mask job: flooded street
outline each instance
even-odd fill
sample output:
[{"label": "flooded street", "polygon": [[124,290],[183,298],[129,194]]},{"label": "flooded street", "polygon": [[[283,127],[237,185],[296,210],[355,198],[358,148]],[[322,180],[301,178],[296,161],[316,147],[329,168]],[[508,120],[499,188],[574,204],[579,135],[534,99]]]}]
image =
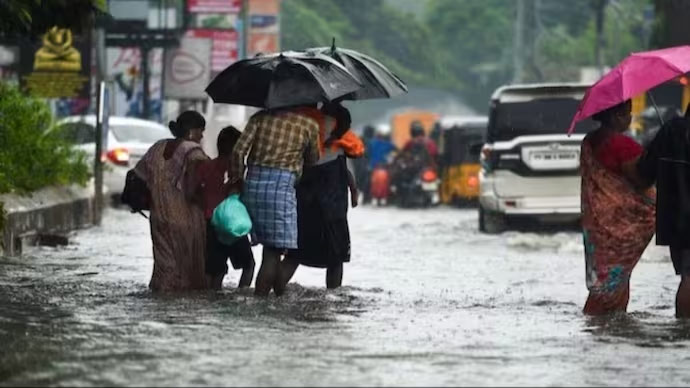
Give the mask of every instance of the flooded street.
[{"label": "flooded street", "polygon": [[222,292],[174,296],[153,296],[147,289],[152,263],[147,219],[123,211],[109,210],[102,227],[78,232],[68,248],[36,248],[20,259],[0,259],[0,385],[9,385],[355,385],[632,385],[661,386],[690,384],[690,326],[674,319],[674,299],[678,281],[665,248],[650,247],[633,274],[630,315],[596,320],[581,314],[586,295],[581,237],[577,232],[542,234],[510,232],[496,237],[478,233],[476,211],[445,208],[419,211],[366,207],[351,211],[353,262],[345,266],[344,287],[336,291],[325,291],[325,271],[300,267],[284,298],[257,299],[248,291],[234,291],[240,273],[232,270]]}]

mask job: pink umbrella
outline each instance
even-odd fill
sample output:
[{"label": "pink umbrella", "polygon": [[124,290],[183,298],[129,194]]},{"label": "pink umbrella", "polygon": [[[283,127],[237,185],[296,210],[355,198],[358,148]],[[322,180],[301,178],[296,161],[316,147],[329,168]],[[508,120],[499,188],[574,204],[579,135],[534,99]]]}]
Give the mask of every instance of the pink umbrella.
[{"label": "pink umbrella", "polygon": [[652,51],[633,53],[621,62],[592,86],[588,90],[580,104],[568,130],[568,134],[572,134],[576,123],[604,110],[641,94],[663,83],[686,73],[690,72],[690,46],[687,45]]}]

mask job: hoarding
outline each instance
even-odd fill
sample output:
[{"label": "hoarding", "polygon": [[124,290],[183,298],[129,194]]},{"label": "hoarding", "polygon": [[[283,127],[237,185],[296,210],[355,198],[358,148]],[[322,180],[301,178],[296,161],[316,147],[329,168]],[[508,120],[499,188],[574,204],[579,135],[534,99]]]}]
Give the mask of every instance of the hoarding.
[{"label": "hoarding", "polygon": [[242,6],[242,0],[187,0],[188,11],[192,13],[240,13]]}]

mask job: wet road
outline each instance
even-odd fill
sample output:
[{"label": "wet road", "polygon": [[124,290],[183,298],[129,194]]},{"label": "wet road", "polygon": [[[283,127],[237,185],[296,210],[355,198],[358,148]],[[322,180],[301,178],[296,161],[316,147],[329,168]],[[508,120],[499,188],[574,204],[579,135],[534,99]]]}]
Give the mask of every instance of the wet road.
[{"label": "wet road", "polygon": [[476,211],[442,208],[423,211],[404,211],[387,208],[363,208],[352,211],[353,261],[345,267],[344,289],[324,291],[324,270],[299,268],[286,297],[262,300],[232,289],[240,275],[232,271],[222,292],[170,297],[153,296],[146,289],[152,266],[147,220],[123,211],[109,211],[102,227],[79,232],[70,246],[61,249],[41,248],[20,259],[0,259],[0,385],[553,385],[690,385],[690,325],[675,320],[673,307],[677,279],[664,249],[649,248],[633,276],[630,315],[596,320],[580,314],[586,296],[581,239],[577,233],[480,235],[476,230]]}]

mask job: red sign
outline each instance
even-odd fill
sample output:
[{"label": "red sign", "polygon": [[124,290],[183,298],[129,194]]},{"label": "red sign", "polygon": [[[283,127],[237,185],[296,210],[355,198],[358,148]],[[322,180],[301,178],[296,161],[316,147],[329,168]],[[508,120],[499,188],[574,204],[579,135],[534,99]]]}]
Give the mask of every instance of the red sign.
[{"label": "red sign", "polygon": [[211,72],[220,72],[238,60],[238,32],[234,30],[193,29],[187,32],[187,36],[197,38],[208,39],[212,39],[211,64]]},{"label": "red sign", "polygon": [[189,12],[196,13],[240,13],[242,6],[242,0],[187,0],[187,4]]}]

